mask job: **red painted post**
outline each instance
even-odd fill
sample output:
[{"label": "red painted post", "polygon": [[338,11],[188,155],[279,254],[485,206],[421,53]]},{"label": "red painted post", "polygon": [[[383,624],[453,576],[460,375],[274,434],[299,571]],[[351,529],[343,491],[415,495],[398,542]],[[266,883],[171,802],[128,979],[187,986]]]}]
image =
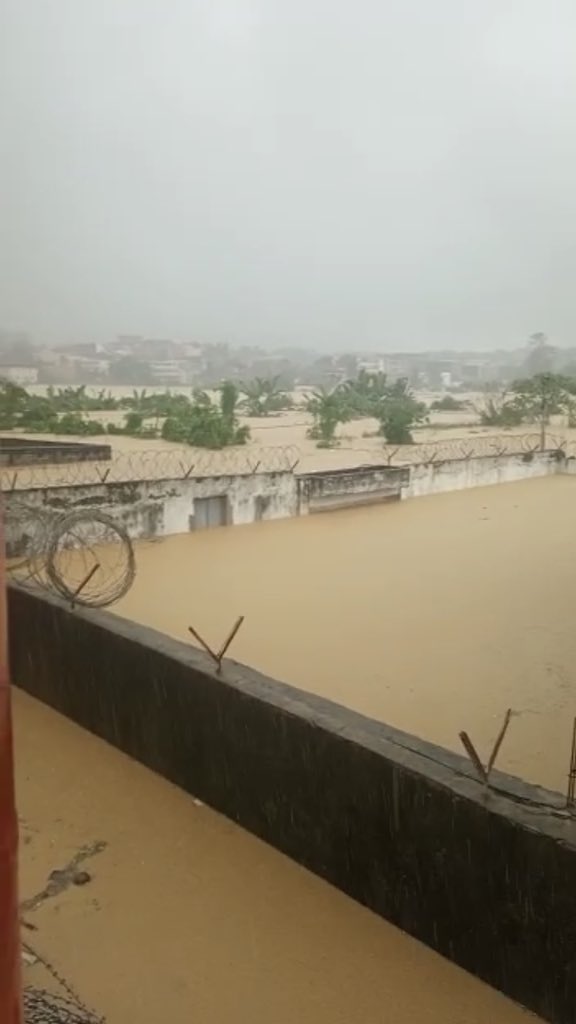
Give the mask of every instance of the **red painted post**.
[{"label": "red painted post", "polygon": [[5,1024],[22,1024],[20,948],[17,880],[18,825],[15,804],[13,746],[7,633],[6,622],[6,582],[3,528],[0,514],[0,1023]]}]

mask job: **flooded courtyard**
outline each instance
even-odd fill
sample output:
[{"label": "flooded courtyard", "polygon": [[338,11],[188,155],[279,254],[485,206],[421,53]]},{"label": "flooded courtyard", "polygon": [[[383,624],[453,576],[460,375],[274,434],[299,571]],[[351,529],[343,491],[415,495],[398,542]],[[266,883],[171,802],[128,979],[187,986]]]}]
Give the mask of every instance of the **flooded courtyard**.
[{"label": "flooded courtyard", "polygon": [[[498,762],[501,768],[548,786],[564,789],[576,689],[572,610],[576,594],[575,479],[557,476],[288,520],[204,531],[136,544],[137,574],[133,587],[114,611],[191,643],[189,625],[217,648],[239,615],[246,616],[230,653],[265,672],[458,751],[458,732],[465,728],[486,758],[508,706],[515,712]],[[536,1018],[208,808],[27,695],[15,693],[19,812],[22,836],[22,893],[32,931],[26,941],[36,961],[25,969],[27,984],[42,984],[44,976],[60,978],[109,1024],[155,1024],[159,1017],[180,1024],[197,1017],[204,1024],[235,1024],[239,1014],[252,1022],[376,1024],[384,1014],[396,1024],[484,1024],[516,1024]],[[88,851],[89,886],[65,890],[53,899],[38,898],[51,872],[71,862],[79,851]]]},{"label": "flooded courtyard", "polygon": [[[21,821],[21,892],[27,957],[24,969],[25,985],[71,994],[106,1024],[189,1024],[198,1020],[199,1024],[296,1024],[417,1024],[526,1024],[537,1019],[504,997],[153,773],[27,695],[15,691],[18,807]],[[72,886],[49,898],[42,894],[51,871],[62,869],[80,855],[91,880],[81,887]]]},{"label": "flooded courtyard", "polygon": [[560,476],[290,520],[188,534],[136,545],[137,575],[133,588],[115,609],[120,614],[190,642],[190,624],[214,647],[220,644],[239,614],[246,618],[230,652],[233,657],[274,676],[447,747],[460,750],[459,731],[467,729],[482,756],[489,752],[507,708],[514,710],[511,724],[497,764],[501,769],[552,788],[564,790],[568,765],[572,719],[576,711],[576,635],[572,626],[576,595],[576,480]]}]

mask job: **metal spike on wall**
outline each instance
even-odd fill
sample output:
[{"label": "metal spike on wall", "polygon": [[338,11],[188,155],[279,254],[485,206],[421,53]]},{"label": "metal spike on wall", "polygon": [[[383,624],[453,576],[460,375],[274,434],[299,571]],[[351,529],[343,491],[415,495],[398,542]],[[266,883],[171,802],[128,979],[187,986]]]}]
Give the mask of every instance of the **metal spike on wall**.
[{"label": "metal spike on wall", "polygon": [[576,717],[573,723],[572,741],[569,770],[568,775],[567,804],[567,808],[573,812],[576,804]]},{"label": "metal spike on wall", "polygon": [[466,731],[460,731],[459,737],[465,750],[469,757],[481,782],[485,785],[489,785],[489,778],[496,761],[509,725],[513,712],[509,707],[505,714],[502,726],[495,741],[486,767],[483,764],[471,739]]},{"label": "metal spike on wall", "polygon": [[238,617],[231,630],[218,651],[214,651],[208,643],[203,638],[194,627],[188,626],[189,631],[206,652],[215,662],[217,666],[217,672],[220,673],[222,660],[243,623],[245,618],[243,615]]}]

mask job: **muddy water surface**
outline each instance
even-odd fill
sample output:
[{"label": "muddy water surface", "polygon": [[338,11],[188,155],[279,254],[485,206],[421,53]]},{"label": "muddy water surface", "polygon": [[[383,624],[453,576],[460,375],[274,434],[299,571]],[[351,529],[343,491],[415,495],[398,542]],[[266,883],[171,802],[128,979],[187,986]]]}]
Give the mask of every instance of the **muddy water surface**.
[{"label": "muddy water surface", "polygon": [[247,618],[233,645],[233,656],[274,676],[446,746],[459,750],[458,732],[466,728],[486,759],[507,707],[515,712],[498,764],[505,770],[553,788],[564,789],[569,756],[571,720],[576,712],[576,478],[556,477],[252,526],[205,531],[137,545],[138,575],[133,589],[115,610],[119,613],[189,641],[189,623],[217,647],[239,613]]},{"label": "muddy water surface", "polygon": [[43,963],[109,1024],[239,1024],[487,1024],[525,1024],[536,1019],[502,996],[382,920],[269,847],[123,755],[24,694],[15,693],[19,813],[21,817],[21,888],[23,900],[41,895],[51,871],[65,867],[82,850],[104,847],[80,864],[91,873],[91,882],[36,901],[24,916],[35,931],[24,930],[25,942],[41,961],[25,970],[25,983],[44,986],[48,973]]},{"label": "muddy water surface", "polygon": [[[550,785],[562,786],[569,751],[569,721],[575,709],[576,481],[561,477],[294,520],[210,531],[137,545],[138,577],[117,612],[187,640],[190,622],[215,646],[239,613],[247,619],[233,646],[235,656],[271,674],[454,748],[459,728],[466,727],[485,755],[508,705],[516,711],[502,754],[503,767]],[[80,847],[102,840],[107,846],[92,862],[93,884],[38,904],[31,942],[110,1024],[156,1024],[161,1017],[175,1024],[235,1024],[239,1019],[261,1024],[379,1024],[383,1019],[398,1024],[516,1024],[532,1018],[519,1008],[174,787],[24,695],[17,694],[19,801],[23,818],[22,877],[24,897],[41,891],[51,870],[66,864]]]}]

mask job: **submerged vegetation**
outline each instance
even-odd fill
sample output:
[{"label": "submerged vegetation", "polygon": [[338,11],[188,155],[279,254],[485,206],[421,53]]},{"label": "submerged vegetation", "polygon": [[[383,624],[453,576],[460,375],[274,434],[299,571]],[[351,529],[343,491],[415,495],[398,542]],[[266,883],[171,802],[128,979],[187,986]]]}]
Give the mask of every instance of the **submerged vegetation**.
[{"label": "submerged vegetation", "polygon": [[215,404],[204,390],[195,392],[193,399],[186,407],[167,417],[163,423],[161,435],[165,440],[200,447],[219,449],[233,445],[244,445],[250,437],[249,426],[239,424],[238,413],[239,391],[233,383],[225,382],[219,389],[219,404]]},{"label": "submerged vegetation", "polygon": [[[167,391],[158,393],[134,389],[131,395],[116,398],[104,389],[89,395],[85,386],[57,388],[49,387],[44,395],[34,394],[8,380],[0,380],[0,430],[17,430],[28,433],[80,436],[117,435],[164,440],[197,447],[216,449],[246,444],[250,437],[250,426],[241,423],[241,415],[267,417],[293,407],[291,396],[280,388],[278,378],[259,378],[241,385],[225,380],[215,391],[194,390],[189,395]],[[338,445],[338,427],[352,420],[366,418],[377,421],[377,433],[388,444],[401,445],[414,443],[414,429],[427,422],[428,408],[418,400],[406,379],[389,380],[384,373],[361,370],[356,377],[340,382],[330,389],[318,387],[303,402],[313,419],[307,435],[322,449]],[[482,406],[476,409],[481,426],[507,429],[533,423],[539,429],[541,446],[545,446],[547,429],[553,416],[565,413],[571,426],[576,425],[576,379],[558,374],[544,372],[515,380],[506,391],[485,396]],[[430,411],[460,411],[470,404],[449,394],[431,404]],[[114,421],[104,416],[93,416],[108,412],[121,413]]]},{"label": "submerged vegetation", "polygon": [[[218,390],[218,402],[213,401],[205,391],[195,391],[191,398],[184,395],[168,393],[156,394],[134,391],[131,397],[117,399],[103,391],[96,397],[88,396],[84,387],[59,389],[49,388],[45,396],[34,395],[9,381],[0,381],[0,430],[19,430],[31,433],[67,435],[87,435],[120,434],[142,438],[159,438],[205,448],[221,448],[231,445],[245,444],[250,434],[248,426],[240,426],[238,416],[239,392],[234,384],[225,381]],[[125,411],[124,423],[104,423],[87,415],[95,411]]]},{"label": "submerged vegetation", "polygon": [[352,419],[373,418],[379,422],[379,433],[387,443],[400,444],[409,444],[413,442],[412,429],[427,419],[427,407],[416,399],[406,379],[398,379],[390,383],[384,373],[371,374],[362,369],[356,378],[339,384],[331,391],[317,389],[309,399],[307,407],[315,418],[308,435],[317,441],[317,447],[332,447],[336,442],[336,427]]},{"label": "submerged vegetation", "polygon": [[540,445],[543,450],[546,443],[546,432],[552,416],[565,413],[572,426],[576,413],[576,381],[563,375],[545,372],[514,381],[509,390],[496,397],[488,397],[485,401],[484,407],[478,410],[482,425],[508,428],[526,424],[536,424],[540,434]]},{"label": "submerged vegetation", "polygon": [[281,388],[279,384],[279,376],[270,378],[256,377],[254,380],[241,385],[241,390],[244,396],[241,404],[244,412],[251,417],[267,417],[279,412],[294,408],[290,394]]}]

